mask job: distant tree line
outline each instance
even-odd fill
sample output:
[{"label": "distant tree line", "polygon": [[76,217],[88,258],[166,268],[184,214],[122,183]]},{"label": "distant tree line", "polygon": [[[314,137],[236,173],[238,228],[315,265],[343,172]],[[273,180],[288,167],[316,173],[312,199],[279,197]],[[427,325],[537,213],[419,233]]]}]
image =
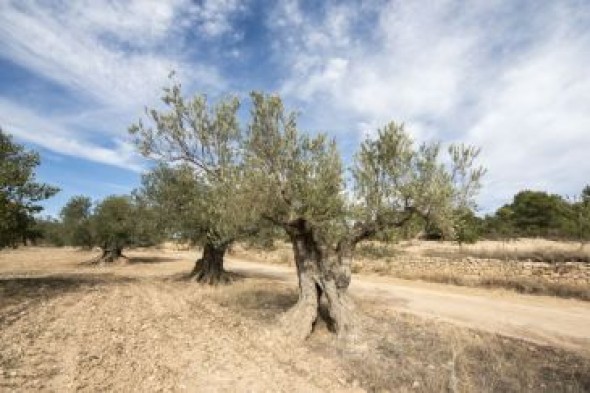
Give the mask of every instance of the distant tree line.
[{"label": "distant tree line", "polygon": [[413,237],[418,234],[427,239],[437,240],[441,239],[458,241],[460,243],[473,243],[480,239],[499,240],[507,240],[519,238],[543,238],[557,240],[577,241],[584,242],[590,241],[590,186],[586,186],[579,195],[569,198],[541,191],[523,190],[514,195],[512,202],[502,206],[493,213],[480,217],[475,214],[473,210],[467,209],[456,213],[454,222],[455,230],[452,238],[445,237],[436,225],[426,225],[424,232],[415,231],[406,237]]},{"label": "distant tree line", "polygon": [[[196,223],[202,223],[204,219],[195,215],[203,212],[195,202],[204,200],[195,194],[198,189],[189,170],[183,166],[176,168],[159,167],[144,175],[142,187],[129,196],[112,196],[94,204],[89,197],[73,196],[62,209],[58,219],[37,217],[29,220],[31,224],[24,235],[31,242],[41,242],[55,246],[100,247],[108,248],[107,242],[112,241],[113,245],[120,244],[124,247],[133,246],[150,246],[166,239],[182,240],[194,244],[200,244],[200,229]],[[471,209],[466,208],[453,212],[451,225],[452,229],[444,232],[435,224],[420,216],[415,216],[402,227],[380,232],[374,239],[388,241],[420,237],[427,240],[449,240],[461,243],[473,243],[481,239],[506,240],[527,237],[586,242],[590,241],[590,186],[586,186],[578,197],[567,198],[541,191],[521,191],[515,195],[512,202],[499,208],[492,214],[480,217]],[[257,229],[243,239],[260,248],[270,248],[276,240],[289,240],[273,227],[260,222]]]},{"label": "distant tree line", "polygon": [[478,227],[482,237],[493,239],[507,239],[521,237],[541,237],[551,239],[586,241],[590,240],[590,186],[586,186],[579,195],[572,198],[565,198],[559,195],[549,193],[542,191],[535,191],[527,190],[519,192],[514,196],[512,202],[501,207],[493,214],[478,220],[473,220],[473,226]]}]

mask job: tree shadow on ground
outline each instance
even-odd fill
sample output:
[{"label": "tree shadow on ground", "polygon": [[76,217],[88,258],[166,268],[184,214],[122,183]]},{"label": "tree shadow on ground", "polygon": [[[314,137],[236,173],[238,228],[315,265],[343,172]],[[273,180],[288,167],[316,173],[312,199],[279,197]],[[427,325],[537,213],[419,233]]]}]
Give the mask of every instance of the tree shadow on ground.
[{"label": "tree shadow on ground", "polygon": [[190,282],[196,285],[201,285],[204,287],[218,287],[222,288],[227,287],[242,281],[246,278],[243,274],[234,272],[235,271],[229,270],[225,271],[230,281],[225,282],[221,282],[214,284],[201,283],[195,280],[194,271],[186,269],[186,271],[178,273],[171,274],[163,277],[163,281],[184,282]]},{"label": "tree shadow on ground", "polygon": [[155,264],[160,263],[179,262],[183,259],[174,257],[156,256],[142,257],[128,257],[127,264]]},{"label": "tree shadow on ground", "polygon": [[[213,299],[217,301],[221,306],[226,307],[246,318],[260,322],[266,323],[277,320],[282,315],[296,304],[298,300],[298,294],[297,290],[288,284],[261,279],[264,275],[255,274],[249,277],[242,277],[242,283],[234,286],[230,286],[221,293],[213,294]],[[326,300],[323,296],[321,302],[319,309],[319,317],[314,325],[314,332],[320,331],[329,332],[334,332],[333,322],[329,314]]]},{"label": "tree shadow on ground", "polygon": [[[296,304],[298,297],[296,290],[284,289],[277,289],[277,283],[268,284],[256,283],[254,286],[250,285],[247,287],[243,285],[230,286],[228,291],[221,292],[213,296],[214,298],[221,306],[230,308],[233,311],[238,313],[244,317],[260,321],[266,321],[273,320]],[[269,286],[274,288],[268,289]]]},{"label": "tree shadow on ground", "polygon": [[100,286],[137,281],[133,278],[117,276],[112,274],[55,274],[57,275],[21,277],[0,277],[0,326],[7,323],[11,323],[16,320],[15,315],[34,305],[66,293],[79,291],[90,290]]},{"label": "tree shadow on ground", "polygon": [[273,280],[284,281],[284,273],[277,273],[260,271],[252,272],[244,268],[237,267],[232,269],[232,271],[241,276],[245,278],[256,279],[264,279]]}]

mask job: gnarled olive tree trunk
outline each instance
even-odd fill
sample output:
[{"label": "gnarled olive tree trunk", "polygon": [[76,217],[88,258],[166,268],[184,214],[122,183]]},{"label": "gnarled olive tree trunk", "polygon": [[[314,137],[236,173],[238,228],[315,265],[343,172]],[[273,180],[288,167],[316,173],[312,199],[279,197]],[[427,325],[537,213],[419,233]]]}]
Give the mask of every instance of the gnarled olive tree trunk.
[{"label": "gnarled olive tree trunk", "polygon": [[337,255],[329,255],[327,248],[316,235],[313,228],[304,220],[296,220],[285,227],[293,247],[299,283],[299,298],[297,304],[283,316],[283,325],[288,335],[297,339],[305,339],[312,331],[317,320],[321,315],[319,309],[322,296],[326,299],[328,315],[327,323],[340,337],[352,333],[355,323],[355,313],[353,304],[346,291],[350,282],[350,269],[346,267],[346,262]]},{"label": "gnarled olive tree trunk", "polygon": [[219,244],[208,242],[204,245],[202,257],[196,261],[195,266],[191,274],[191,279],[198,282],[211,285],[226,284],[232,282],[232,275],[224,270],[224,257],[230,242]]}]

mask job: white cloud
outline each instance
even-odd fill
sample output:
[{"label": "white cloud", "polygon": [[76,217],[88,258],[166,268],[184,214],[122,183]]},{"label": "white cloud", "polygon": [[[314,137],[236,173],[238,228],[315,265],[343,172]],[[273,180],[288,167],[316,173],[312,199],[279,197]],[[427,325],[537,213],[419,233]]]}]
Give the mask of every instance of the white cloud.
[{"label": "white cloud", "polygon": [[[27,119],[24,115],[17,119],[2,120],[6,129],[22,138],[54,151],[137,170],[136,164],[129,160],[130,154],[121,144],[113,148],[99,147],[89,144],[88,139],[100,133],[110,140],[117,134],[122,139],[126,134],[126,126],[141,115],[144,105],[157,105],[162,86],[167,85],[169,72],[174,69],[187,88],[217,91],[226,87],[226,82],[214,66],[187,58],[185,54],[185,34],[196,28],[200,35],[212,39],[232,32],[230,20],[236,13],[243,11],[243,6],[236,0],[194,2],[190,0],[132,0],[123,2],[112,0],[99,1],[87,0],[75,1],[7,0],[0,2],[0,55],[30,71],[65,87],[82,100],[94,102],[80,111],[55,117],[49,101],[46,108],[16,108],[18,113],[31,115],[34,119]],[[8,115],[9,102],[2,100],[4,116]],[[49,141],[44,132],[49,132],[52,137]]]},{"label": "white cloud", "polygon": [[[458,18],[451,24],[446,22],[448,11],[441,2],[427,8],[412,2],[392,2],[388,4],[379,4],[379,11],[358,9],[356,5],[344,6],[340,4],[328,6],[322,20],[278,35],[284,40],[295,40],[291,53],[293,58],[287,57],[286,62],[292,65],[292,74],[283,87],[283,92],[304,100],[311,100],[318,96],[326,95],[331,98],[336,111],[353,111],[363,123],[382,123],[391,119],[418,122],[424,122],[423,118],[434,118],[447,116],[458,105],[466,86],[461,86],[465,76],[475,65],[470,53],[478,44],[476,27],[469,22],[469,18]],[[372,11],[378,16],[369,27],[370,32],[359,31],[366,14]],[[335,61],[347,65],[334,72]]]},{"label": "white cloud", "polygon": [[[416,139],[465,140],[483,147],[483,159],[489,170],[481,200],[483,207],[494,208],[520,189],[527,187],[572,194],[589,182],[590,162],[585,156],[590,140],[590,8],[582,2],[570,1],[547,3],[501,0],[471,3],[447,0],[428,3],[403,1],[349,2],[327,1],[317,8],[305,7],[297,0],[280,1],[267,14],[266,27],[270,28],[272,60],[263,64],[278,64],[285,77],[278,83],[287,100],[303,108],[306,123],[344,136],[343,145],[353,146],[355,133],[358,137],[390,120],[403,121]],[[138,170],[131,148],[123,142],[126,125],[138,118],[144,105],[154,105],[171,69],[175,69],[186,87],[217,93],[231,85],[206,58],[191,59],[184,53],[197,53],[193,39],[205,46],[244,38],[234,23],[238,15],[262,16],[249,14],[245,3],[237,0],[180,0],[78,1],[0,0],[0,56],[73,91],[75,97],[95,103],[78,112],[54,114],[48,102],[46,108],[19,106],[0,97],[0,119],[9,132],[51,150]],[[229,48],[224,59],[248,60],[250,45]],[[92,142],[101,138],[111,142],[107,148]],[[259,67],[263,65],[250,63],[244,67]]]},{"label": "white cloud", "polygon": [[468,4],[449,0],[431,3],[427,6],[418,2],[394,1],[378,4],[372,10],[358,4],[329,2],[323,15],[307,15],[296,0],[278,7],[269,23],[276,32],[275,50],[288,71],[282,92],[314,108],[321,102],[322,109],[311,113],[321,125],[327,117],[337,124],[339,118],[355,119],[359,134],[365,133],[368,127],[377,127],[390,120],[403,121],[417,139],[467,140],[483,147],[483,160],[489,170],[480,203],[490,210],[507,201],[517,190],[537,187],[560,193],[578,192],[589,181],[590,163],[584,156],[590,143],[590,70],[590,7],[573,2],[539,5],[501,1]]},{"label": "white cloud", "polygon": [[4,131],[8,132],[19,139],[58,153],[82,158],[99,163],[111,165],[137,172],[142,170],[141,160],[130,145],[121,139],[112,139],[108,140],[114,147],[102,147],[91,141],[86,140],[78,133],[62,125],[57,121],[49,117],[43,117],[25,108],[0,97],[0,124],[5,127]]},{"label": "white cloud", "polygon": [[[132,42],[134,46],[152,45],[169,35],[175,26],[176,10],[184,1],[178,1],[136,0],[123,2],[117,1],[101,1],[100,4],[91,0],[84,0],[80,1],[63,3],[48,10],[51,18],[57,20],[63,25],[85,33],[91,35],[107,34],[121,41]],[[36,9],[40,4],[35,4]],[[25,12],[30,13],[30,8]]]},{"label": "white cloud", "polygon": [[198,6],[194,4],[192,14],[200,23],[200,30],[207,35],[211,37],[217,37],[232,31],[233,29],[231,19],[233,16],[246,10],[245,2],[238,0],[206,0]]},{"label": "white cloud", "polygon": [[186,1],[165,2],[149,1],[134,1],[123,6],[116,2],[79,2],[72,6],[70,2],[59,2],[50,7],[44,2],[27,1],[13,2],[9,1],[0,6],[0,41],[3,45],[2,55],[48,78],[98,100],[98,104],[122,108],[135,108],[154,101],[160,93],[160,88],[166,84],[169,72],[174,69],[189,83],[196,81],[202,86],[220,88],[224,82],[213,68],[203,64],[189,64],[179,56],[164,51],[161,47],[174,46],[177,39],[174,34],[180,19],[185,18],[177,7],[186,6]]},{"label": "white cloud", "polygon": [[537,188],[570,195],[580,192],[583,185],[589,183],[590,162],[587,158],[590,141],[590,76],[586,66],[590,61],[590,41],[589,36],[572,40],[568,37],[557,37],[531,52],[528,57],[510,67],[498,80],[497,87],[482,98],[481,105],[485,108],[466,136],[475,143],[484,147],[483,158],[491,169],[487,180],[489,187],[487,198],[494,198],[495,194],[507,198],[510,192],[526,188]]}]

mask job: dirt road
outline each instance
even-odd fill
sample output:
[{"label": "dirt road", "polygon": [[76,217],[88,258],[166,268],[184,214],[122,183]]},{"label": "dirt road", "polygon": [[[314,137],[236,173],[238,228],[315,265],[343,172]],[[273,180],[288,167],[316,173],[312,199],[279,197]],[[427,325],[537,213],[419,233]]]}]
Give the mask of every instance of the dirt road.
[{"label": "dirt road", "polygon": [[[365,276],[355,275],[350,288],[352,294],[358,297],[371,297],[378,301],[386,302],[396,309],[422,316],[439,319],[490,332],[532,341],[537,343],[554,345],[590,352],[590,303],[577,300],[561,299],[543,296],[526,296],[502,290],[463,288],[440,284],[425,283],[374,276]],[[233,259],[228,265],[232,270],[248,276],[263,276],[286,282],[294,283],[296,278],[293,269],[281,266],[262,264]]]}]

